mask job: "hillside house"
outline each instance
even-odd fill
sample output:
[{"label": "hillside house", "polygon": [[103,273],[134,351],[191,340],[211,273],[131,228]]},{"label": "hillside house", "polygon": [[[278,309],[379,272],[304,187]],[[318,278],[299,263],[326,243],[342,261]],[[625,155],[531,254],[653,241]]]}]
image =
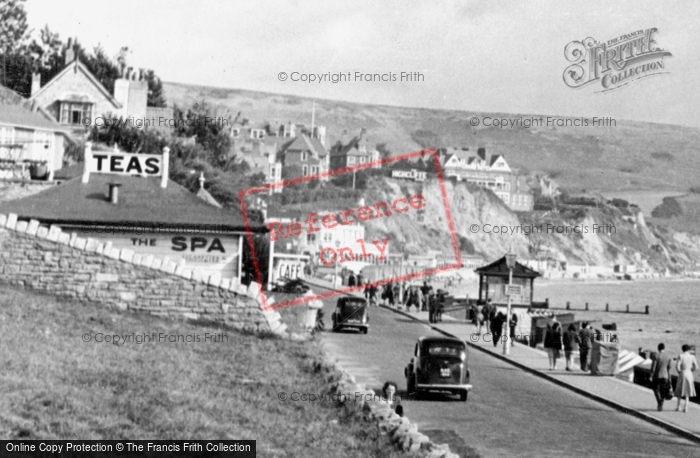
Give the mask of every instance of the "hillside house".
[{"label": "hillside house", "polygon": [[511,169],[503,155],[493,155],[488,159],[485,148],[479,148],[476,155],[471,154],[468,148],[444,148],[439,150],[440,160],[442,165],[445,178],[455,177],[459,181],[466,181],[490,190],[514,211],[531,211],[534,206],[534,199],[524,178],[518,176],[516,172]]},{"label": "hillside house", "polygon": [[[308,176],[312,176],[329,170],[329,155],[324,146],[319,139],[302,134],[301,136],[297,137],[283,145],[277,156],[279,161],[282,163],[284,179],[291,179]],[[329,177],[323,177],[321,181],[327,181]]]},{"label": "hillside house", "polygon": [[161,130],[169,124],[165,119],[173,120],[172,108],[147,108],[148,86],[142,71],[134,71],[130,68],[124,70],[122,77],[115,80],[113,96],[77,57],[75,50],[69,47],[66,51],[65,68],[50,80],[42,85],[40,73],[33,74],[29,101],[36,107],[44,109],[54,120],[69,129],[77,136],[83,136],[91,125],[104,125],[102,118],[108,115],[113,118],[134,118],[133,126],[155,127]]},{"label": "hillside house", "polygon": [[[331,148],[330,157],[330,166],[332,170],[380,161],[380,154],[378,150],[370,146],[366,133],[366,129],[362,128],[359,134],[351,139],[348,139],[347,131],[344,131],[339,141]],[[380,168],[382,164],[375,164],[372,168]]]}]

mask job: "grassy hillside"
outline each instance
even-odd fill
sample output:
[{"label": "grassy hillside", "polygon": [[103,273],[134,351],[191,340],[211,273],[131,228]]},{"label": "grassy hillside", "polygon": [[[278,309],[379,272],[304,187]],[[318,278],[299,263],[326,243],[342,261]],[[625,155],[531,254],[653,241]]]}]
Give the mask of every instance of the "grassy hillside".
[{"label": "grassy hillside", "polygon": [[[229,330],[128,313],[119,313],[94,305],[86,305],[14,289],[0,284],[0,351],[3,370],[0,382],[0,435],[7,439],[183,439],[257,439],[258,456],[353,457],[389,457],[408,456],[395,450],[375,427],[354,416],[347,416],[331,402],[280,402],[277,393],[324,393],[337,374],[327,372],[318,362],[319,352],[312,344],[291,342],[274,338],[263,339]],[[189,336],[224,333],[228,341],[191,343],[157,342],[115,344],[95,342],[97,332],[106,335],[157,334]],[[93,336],[89,342],[83,341],[86,332]]]},{"label": "grassy hillside", "polygon": [[[519,117],[514,115],[368,105],[328,100],[316,100],[316,123],[326,125],[330,142],[335,142],[346,128],[351,133],[357,133],[361,127],[367,127],[371,143],[384,144],[394,155],[430,147],[453,146],[485,146],[491,154],[504,154],[511,165],[525,172],[542,171],[550,173],[563,187],[572,192],[613,192],[643,190],[675,193],[687,191],[690,187],[700,185],[697,175],[697,157],[700,131],[694,128],[617,120],[616,127],[547,127],[503,129],[483,126],[470,127],[470,117]],[[204,99],[235,115],[239,113],[252,121],[279,124],[289,121],[311,124],[312,99],[302,97],[232,89],[165,83],[168,102],[187,106]]]}]

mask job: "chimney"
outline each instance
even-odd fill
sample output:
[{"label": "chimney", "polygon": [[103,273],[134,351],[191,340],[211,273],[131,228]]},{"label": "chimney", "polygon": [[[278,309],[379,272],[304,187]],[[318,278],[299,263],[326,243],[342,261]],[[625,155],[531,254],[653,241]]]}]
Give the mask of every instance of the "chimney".
[{"label": "chimney", "polygon": [[32,76],[31,93],[30,97],[34,97],[39,91],[41,87],[41,76],[38,72],[34,72]]},{"label": "chimney", "polygon": [[118,189],[122,186],[120,183],[110,182],[109,184],[108,182],[109,189],[109,193],[108,197],[111,204],[116,205],[118,204]]},{"label": "chimney", "polygon": [[486,150],[484,147],[480,147],[477,152],[478,156],[484,161],[486,161]]}]

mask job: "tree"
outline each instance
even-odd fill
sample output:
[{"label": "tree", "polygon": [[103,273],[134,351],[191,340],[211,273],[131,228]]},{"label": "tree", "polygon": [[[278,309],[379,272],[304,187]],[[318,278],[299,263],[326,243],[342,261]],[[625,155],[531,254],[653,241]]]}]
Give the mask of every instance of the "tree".
[{"label": "tree", "polygon": [[0,50],[4,53],[15,53],[23,46],[28,32],[27,14],[24,8],[24,4],[27,0],[0,0]]},{"label": "tree", "polygon": [[152,107],[166,107],[166,100],[162,83],[159,77],[157,77],[154,71],[149,69],[150,70],[145,71],[144,77],[148,84],[148,95],[147,106]]},{"label": "tree", "polygon": [[[23,67],[28,64],[28,56],[24,51],[26,38],[28,29],[27,20],[27,14],[24,8],[24,2],[27,0],[0,0],[0,52],[2,52],[2,56],[0,72],[0,82],[11,89],[18,84],[21,79],[27,72]],[[9,75],[13,77],[9,81],[12,86],[8,85],[8,76]]]},{"label": "tree", "polygon": [[209,160],[214,165],[222,167],[228,162],[232,141],[227,126],[231,125],[230,119],[225,123],[223,117],[217,117],[211,107],[204,101],[195,104],[185,112],[177,106],[174,109],[174,116],[178,121],[176,128],[176,135],[184,137],[190,137],[195,136],[197,143],[201,145],[210,152]]}]

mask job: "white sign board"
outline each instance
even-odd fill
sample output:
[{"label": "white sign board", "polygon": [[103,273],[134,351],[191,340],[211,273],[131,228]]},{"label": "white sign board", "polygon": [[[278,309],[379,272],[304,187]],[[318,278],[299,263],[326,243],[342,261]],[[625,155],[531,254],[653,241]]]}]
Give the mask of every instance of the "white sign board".
[{"label": "white sign board", "polygon": [[279,254],[275,254],[273,264],[272,281],[275,282],[282,278],[290,278],[290,279],[305,278],[304,269],[309,261],[307,256],[291,256],[287,257]]},{"label": "white sign board", "polygon": [[167,256],[170,261],[183,264],[185,269],[200,270],[203,274],[208,276],[212,273],[220,273],[223,279],[240,278],[240,235],[200,234],[112,234],[89,232],[79,232],[79,236],[94,238],[102,242],[112,241],[112,247],[121,249],[126,248],[141,256],[150,255],[161,259]]},{"label": "white sign board", "polygon": [[141,154],[135,154],[115,151],[109,152],[94,151],[86,157],[87,162],[86,166],[89,173],[107,173],[123,175],[135,175],[153,177],[161,176],[163,172],[163,155]]},{"label": "white sign board", "polygon": [[520,285],[507,285],[505,286],[506,296],[522,296],[522,286]]}]

